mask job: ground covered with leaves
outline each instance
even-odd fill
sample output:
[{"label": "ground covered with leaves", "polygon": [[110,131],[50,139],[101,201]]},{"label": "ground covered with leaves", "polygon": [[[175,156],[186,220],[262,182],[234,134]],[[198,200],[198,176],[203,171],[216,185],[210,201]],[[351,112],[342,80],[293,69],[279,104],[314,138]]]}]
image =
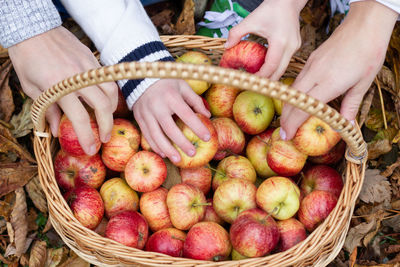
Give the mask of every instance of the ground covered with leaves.
[{"label": "ground covered with leaves", "polygon": [[[349,231],[343,248],[331,266],[400,266],[400,145],[400,23],[396,24],[388,50],[385,64],[366,95],[360,108],[358,119],[364,138],[368,143],[369,160],[363,187],[356,204]],[[30,108],[32,101],[23,92],[8,56],[7,50],[0,47],[0,266],[90,266],[65,245],[52,227],[48,219],[48,211],[45,197],[40,185],[37,173],[37,163],[34,157],[32,144],[33,138],[32,131],[33,125],[30,119]],[[344,17],[339,14],[331,16],[327,0],[311,0],[301,13],[301,32],[303,44],[296,56],[304,61],[328,37]],[[190,0],[184,1],[169,1],[147,8],[148,13],[161,34],[192,34],[196,33],[194,14],[194,2]],[[74,22],[68,19],[63,25],[71,31],[85,44],[94,50],[94,46]],[[338,107],[340,98],[331,105]]]}]

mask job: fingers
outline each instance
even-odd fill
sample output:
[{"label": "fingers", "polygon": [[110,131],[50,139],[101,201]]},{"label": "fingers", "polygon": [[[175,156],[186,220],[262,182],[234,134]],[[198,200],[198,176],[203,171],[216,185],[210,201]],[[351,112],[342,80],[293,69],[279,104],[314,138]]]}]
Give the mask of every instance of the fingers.
[{"label": "fingers", "polygon": [[139,126],[141,130],[141,132],[144,136],[146,140],[149,144],[153,151],[163,157],[164,159],[165,155],[157,145],[152,138],[149,130],[148,129],[148,128],[144,122],[142,115],[141,115],[139,110],[135,110],[134,115],[135,119]]},{"label": "fingers", "polygon": [[225,48],[228,49],[234,46],[239,43],[242,38],[243,37],[249,33],[249,29],[248,28],[245,24],[246,24],[245,21],[242,21],[242,22],[230,29],[229,33],[228,38],[225,44]]},{"label": "fingers", "polygon": [[53,136],[56,137],[58,136],[58,132],[59,124],[61,117],[61,112],[59,108],[56,104],[54,104],[50,106],[46,112],[46,118],[50,126],[50,130],[51,130]]},{"label": "fingers", "polygon": [[348,91],[342,101],[341,106],[340,113],[347,119],[351,121],[355,119],[359,109],[360,104],[362,101],[364,94],[364,92],[368,89],[370,85],[363,83],[358,83],[358,84]]},{"label": "fingers", "polygon": [[116,83],[112,82],[108,82],[110,83],[103,83],[99,85],[98,85],[109,99],[111,104],[111,109],[113,113],[116,109],[118,104],[118,91],[119,89]]},{"label": "fingers", "polygon": [[90,122],[90,118],[88,113],[83,105],[79,100],[74,94],[70,94],[65,96],[58,101],[59,106],[61,107],[66,115],[71,121],[79,142],[86,154],[90,155],[94,155],[96,152],[96,146],[94,137]]},{"label": "fingers", "polygon": [[211,117],[211,113],[209,112],[205,106],[203,101],[200,96],[197,95],[189,86],[186,82],[182,81],[181,88],[182,96],[186,103],[188,103],[195,111],[196,112],[201,114],[209,118]]},{"label": "fingers", "polygon": [[270,79],[274,81],[279,80],[280,78],[284,73],[286,69],[289,64],[290,60],[295,52],[297,51],[300,46],[300,41],[298,41],[296,45],[294,45],[291,43],[287,44],[287,46],[284,50],[283,54],[281,57],[279,65],[273,73],[271,74]]},{"label": "fingers", "polygon": [[272,79],[271,75],[277,70],[281,63],[281,61],[284,51],[284,47],[283,45],[278,43],[277,41],[271,40],[268,47],[267,53],[265,58],[265,62],[261,68],[256,74],[257,75],[264,77],[271,77]]}]

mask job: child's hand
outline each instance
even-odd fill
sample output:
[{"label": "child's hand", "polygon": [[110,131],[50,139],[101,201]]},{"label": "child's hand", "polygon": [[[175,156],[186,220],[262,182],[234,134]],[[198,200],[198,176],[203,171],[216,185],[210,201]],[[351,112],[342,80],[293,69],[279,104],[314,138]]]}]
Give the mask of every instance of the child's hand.
[{"label": "child's hand", "polygon": [[299,25],[299,15],[300,11],[304,6],[307,1],[301,0],[265,0],[261,5],[250,14],[240,23],[230,30],[226,45],[226,49],[236,45],[246,34],[253,33],[268,40],[268,49],[264,64],[256,74],[273,80],[277,80],[282,76],[288,65],[292,56],[301,45],[301,39]]},{"label": "child's hand", "polygon": [[[346,93],[342,103],[340,112],[347,120],[354,120],[364,95],[382,66],[392,31],[398,15],[397,13],[375,1],[364,1],[351,4],[350,11],[342,24],[335,31],[329,39],[313,52],[292,86],[297,89],[325,103],[329,102],[342,94]],[[283,110],[281,118],[281,136],[287,139],[293,138],[299,126],[308,118],[308,114],[293,107],[285,104]]]},{"label": "child's hand", "polygon": [[[88,48],[84,45],[71,33],[63,27],[59,27],[26,40],[9,48],[9,54],[24,91],[29,96],[34,100],[44,91],[56,83],[68,77],[87,70],[100,67],[99,63]],[[46,117],[51,129],[53,135],[57,136],[58,128],[61,114],[59,108],[60,107],[71,121],[80,143],[82,147],[87,154],[94,154],[96,150],[94,138],[89,121],[89,116],[80,99],[81,98],[90,106],[94,109],[97,121],[99,126],[100,138],[102,142],[107,142],[110,137],[111,130],[113,126],[113,113],[117,106],[118,96],[118,86],[114,83],[106,83],[89,87],[70,94],[62,98],[58,101],[58,105],[53,105],[46,111]]]},{"label": "child's hand", "polygon": [[179,146],[187,155],[192,156],[196,153],[195,147],[190,143],[177,126],[174,121],[173,115],[175,114],[192,129],[195,134],[205,141],[210,140],[210,134],[207,128],[201,122],[194,112],[200,113],[208,117],[211,116],[210,112],[206,109],[202,100],[189,86],[184,80],[163,79],[158,81],[148,88],[145,92],[136,102],[133,107],[134,116],[139,125],[144,136],[153,150],[163,157],[167,156],[172,162],[180,162],[180,156],[176,149],[172,146],[171,141]]}]

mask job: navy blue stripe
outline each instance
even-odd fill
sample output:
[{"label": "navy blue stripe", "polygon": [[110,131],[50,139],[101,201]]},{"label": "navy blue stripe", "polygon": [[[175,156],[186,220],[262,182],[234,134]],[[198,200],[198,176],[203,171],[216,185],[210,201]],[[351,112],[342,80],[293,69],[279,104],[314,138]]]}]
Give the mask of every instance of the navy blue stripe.
[{"label": "navy blue stripe", "polygon": [[162,42],[160,41],[154,41],[150,42],[140,46],[129,53],[119,61],[119,63],[124,62],[136,61],[140,61],[143,58],[149,55],[159,51],[166,50],[166,48]]},{"label": "navy blue stripe", "polygon": [[[126,84],[122,87],[122,92],[125,99],[128,98],[128,97],[136,88],[144,79],[138,79],[134,80],[128,80]],[[172,56],[168,56],[157,60],[160,61],[175,61],[173,57]]]}]

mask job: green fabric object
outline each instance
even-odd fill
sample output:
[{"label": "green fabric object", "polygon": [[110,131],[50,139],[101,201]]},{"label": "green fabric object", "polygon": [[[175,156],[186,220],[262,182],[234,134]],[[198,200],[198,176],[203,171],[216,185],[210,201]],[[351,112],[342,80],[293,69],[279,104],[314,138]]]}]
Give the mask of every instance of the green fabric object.
[{"label": "green fabric object", "polygon": [[[230,10],[230,5],[229,0],[215,0],[211,7],[210,11],[221,12],[221,13],[225,11],[226,10]],[[220,37],[222,35],[220,30],[218,29],[209,29],[205,27],[200,27],[197,32],[196,35],[208,36],[209,37],[214,37],[214,33],[215,34]],[[233,9],[240,17],[244,18],[249,15],[250,12],[245,9],[239,4],[236,2],[232,2]],[[229,29],[233,27],[229,26],[228,29]],[[205,20],[205,22],[210,22],[207,20]]]}]

